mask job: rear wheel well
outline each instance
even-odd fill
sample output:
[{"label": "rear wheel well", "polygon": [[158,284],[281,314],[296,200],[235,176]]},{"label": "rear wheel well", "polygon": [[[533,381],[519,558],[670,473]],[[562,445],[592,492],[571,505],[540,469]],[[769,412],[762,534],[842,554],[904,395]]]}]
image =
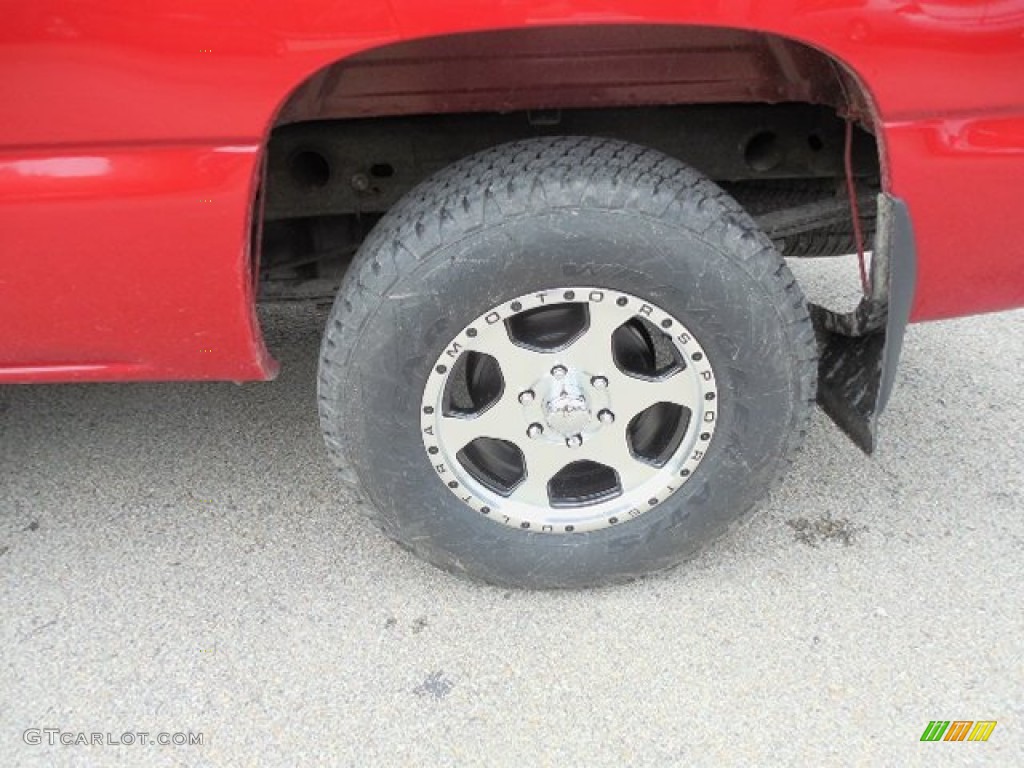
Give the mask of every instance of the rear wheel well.
[{"label": "rear wheel well", "polygon": [[[870,194],[881,187],[881,161],[867,92],[843,65],[813,47],[769,34],[722,28],[615,25],[501,30],[410,41],[375,49],[325,67],[296,88],[279,111],[267,146],[261,266],[264,297],[297,293],[330,295],[359,244],[380,216],[418,182],[468,154],[508,141],[557,134],[596,135],[654,147],[683,161],[723,185],[754,213],[843,195],[845,120],[856,120],[852,157],[859,186]],[[791,237],[788,247],[841,251],[848,241],[849,221]],[[868,231],[873,212],[867,205]]]}]

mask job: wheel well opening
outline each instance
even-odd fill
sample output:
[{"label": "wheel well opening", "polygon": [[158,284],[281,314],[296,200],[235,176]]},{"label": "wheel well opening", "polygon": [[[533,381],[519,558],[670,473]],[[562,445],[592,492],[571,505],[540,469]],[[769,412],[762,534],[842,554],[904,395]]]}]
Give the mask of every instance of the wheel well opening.
[{"label": "wheel well opening", "polygon": [[[752,31],[702,27],[613,25],[501,30],[415,40],[375,49],[325,67],[297,87],[279,110],[267,147],[260,271],[262,298],[330,297],[354,252],[379,218],[414,185],[462,157],[497,144],[528,137],[567,134],[606,136],[654,147],[689,164],[724,186],[756,217],[782,209],[844,199],[844,140],[846,119],[855,121],[852,151],[857,186],[866,193],[862,211],[869,235],[874,214],[872,198],[882,185],[882,167],[869,96],[852,73],[825,53],[789,39]],[[848,252],[851,224],[838,201],[807,229],[791,226],[775,241],[789,255]]]}]

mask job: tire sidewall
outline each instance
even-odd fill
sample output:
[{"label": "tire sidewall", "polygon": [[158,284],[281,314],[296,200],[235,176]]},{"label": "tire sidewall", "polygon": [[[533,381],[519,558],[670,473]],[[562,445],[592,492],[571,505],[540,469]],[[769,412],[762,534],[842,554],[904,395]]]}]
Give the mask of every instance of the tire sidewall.
[{"label": "tire sidewall", "polygon": [[[735,244],[638,211],[578,206],[506,216],[483,227],[467,222],[419,251],[386,289],[362,323],[339,376],[334,398],[347,436],[345,451],[366,493],[383,513],[382,524],[393,537],[413,545],[418,554],[451,570],[463,570],[492,582],[522,586],[576,586],[627,579],[674,564],[722,532],[755,504],[778,474],[801,394],[791,361],[796,351],[777,306],[778,298],[736,253]],[[702,345],[715,372],[720,397],[718,426],[701,464],[683,486],[661,504],[634,519],[596,532],[566,535],[523,531],[498,524],[466,506],[445,487],[424,449],[419,429],[422,392],[440,354],[468,323],[497,306],[528,293],[574,286],[621,290],[655,304],[679,319]],[[384,252],[363,254],[365,258],[386,258]]]}]

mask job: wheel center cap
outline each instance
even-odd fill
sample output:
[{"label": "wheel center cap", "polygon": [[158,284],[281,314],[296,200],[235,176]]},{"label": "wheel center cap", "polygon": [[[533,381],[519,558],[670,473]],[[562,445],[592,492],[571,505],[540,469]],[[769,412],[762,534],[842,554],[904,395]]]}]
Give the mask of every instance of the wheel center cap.
[{"label": "wheel center cap", "polygon": [[543,404],[544,416],[549,427],[564,436],[576,435],[592,422],[591,408],[583,388],[573,375],[555,380]]}]

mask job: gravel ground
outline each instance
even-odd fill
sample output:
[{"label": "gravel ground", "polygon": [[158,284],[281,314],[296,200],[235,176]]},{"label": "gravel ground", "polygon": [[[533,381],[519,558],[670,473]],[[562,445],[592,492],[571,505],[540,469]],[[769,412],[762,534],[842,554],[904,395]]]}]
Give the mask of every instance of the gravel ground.
[{"label": "gravel ground", "polygon": [[[285,368],[277,383],[55,386],[0,389],[0,648],[0,765],[408,766],[475,765],[1011,766],[1024,764],[1022,565],[1024,561],[1024,404],[1019,395],[1024,364],[1024,312],[912,327],[878,456],[866,459],[819,413],[791,475],[751,524],[680,570],[626,587],[570,593],[514,593],[458,581],[413,559],[361,520],[355,499],[334,479],[319,438],[314,403],[316,349],[325,314],[310,305],[264,308],[268,339]],[[202,732],[203,746],[56,746],[24,744],[27,728],[58,728],[71,733]],[[920,743],[922,730],[931,719],[998,720],[989,743]],[[806,266],[806,284],[827,293],[840,264]]]}]

